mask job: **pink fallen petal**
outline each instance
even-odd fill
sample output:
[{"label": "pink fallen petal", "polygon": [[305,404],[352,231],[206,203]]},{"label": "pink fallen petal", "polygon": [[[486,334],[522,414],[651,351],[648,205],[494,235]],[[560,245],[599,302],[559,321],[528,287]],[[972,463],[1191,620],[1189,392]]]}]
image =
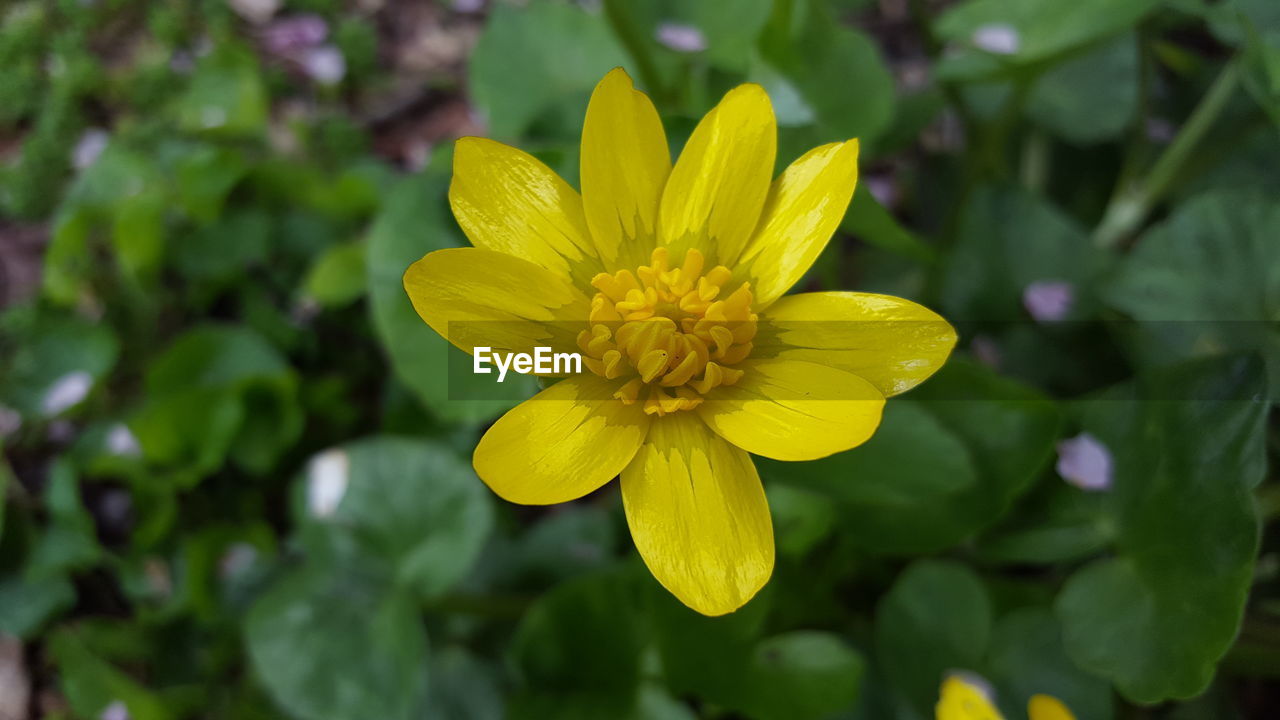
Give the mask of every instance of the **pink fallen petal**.
[{"label": "pink fallen petal", "polygon": [[1033,318],[1039,322],[1056,322],[1066,318],[1075,302],[1074,286],[1070,283],[1062,281],[1038,281],[1028,284],[1024,290],[1022,299],[1024,307]]},{"label": "pink fallen petal", "polygon": [[668,48],[680,52],[691,53],[703,51],[707,48],[707,43],[704,35],[700,29],[691,25],[668,22],[664,22],[657,27],[655,35],[657,40]]}]

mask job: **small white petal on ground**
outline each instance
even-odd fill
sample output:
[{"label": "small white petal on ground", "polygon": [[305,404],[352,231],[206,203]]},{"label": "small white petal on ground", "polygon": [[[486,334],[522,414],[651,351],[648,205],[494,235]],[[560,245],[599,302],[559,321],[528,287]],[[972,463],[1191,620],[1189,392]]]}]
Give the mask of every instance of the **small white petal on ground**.
[{"label": "small white petal on ground", "polygon": [[307,474],[307,506],[313,517],[324,519],[333,515],[346,492],[349,476],[349,457],[345,451],[335,449],[324,452],[314,457],[309,464]]},{"label": "small white petal on ground", "polygon": [[259,24],[269,21],[282,6],[282,0],[228,0],[228,4],[238,15],[252,23]]},{"label": "small white petal on ground", "polygon": [[83,133],[73,149],[72,156],[72,165],[78,170],[83,170],[89,167],[96,161],[108,144],[111,135],[103,128],[90,128]]},{"label": "small white petal on ground", "polygon": [[1058,459],[1055,470],[1067,482],[1085,491],[1105,491],[1111,489],[1113,481],[1113,469],[1112,456],[1108,448],[1093,436],[1087,433],[1083,433],[1078,436],[1061,441],[1057,445]]},{"label": "small white petal on ground", "polygon": [[124,423],[117,423],[109,429],[106,439],[107,450],[113,455],[123,457],[138,457],[141,453],[141,449],[136,437]]},{"label": "small white petal on ground", "polygon": [[99,720],[130,720],[131,717],[125,704],[119,700],[115,700],[106,707],[99,716]]},{"label": "small white petal on ground", "polygon": [[707,43],[704,35],[700,29],[692,25],[669,22],[659,24],[655,32],[655,38],[661,43],[672,50],[689,53],[699,52],[706,49]]},{"label": "small white petal on ground", "polygon": [[51,386],[42,399],[41,410],[48,416],[55,416],[72,407],[79,404],[88,394],[93,384],[93,377],[86,371],[74,371],[61,377]]},{"label": "small white petal on ground", "polygon": [[978,48],[993,54],[1010,55],[1017,53],[1020,47],[1020,34],[1012,25],[999,23],[994,23],[978,27],[971,36],[972,43]]},{"label": "small white petal on ground", "polygon": [[344,57],[339,49],[330,45],[325,45],[307,50],[302,54],[301,63],[307,75],[317,82],[323,85],[333,85],[339,83],[345,77],[346,69],[346,63]]}]

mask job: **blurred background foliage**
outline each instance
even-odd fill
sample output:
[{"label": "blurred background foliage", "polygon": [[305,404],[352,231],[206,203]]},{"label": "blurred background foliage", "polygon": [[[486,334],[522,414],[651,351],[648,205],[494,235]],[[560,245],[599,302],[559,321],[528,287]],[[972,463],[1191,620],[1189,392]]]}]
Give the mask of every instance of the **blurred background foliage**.
[{"label": "blurred background foliage", "polygon": [[[1280,445],[1274,402],[1280,395],[1280,4],[1272,0],[452,0],[12,0],[0,7],[0,438],[0,718],[597,719],[909,720],[930,718],[942,675],[960,669],[989,679],[1010,719],[1034,692],[1060,696],[1082,720],[1275,718],[1280,708],[1280,491],[1273,469]],[[810,464],[762,463],[780,552],[773,582],[741,612],[712,620],[685,609],[651,580],[630,545],[615,485],[565,507],[527,508],[499,503],[473,475],[468,457],[486,423],[521,398],[449,401],[442,341],[416,317],[399,283],[406,265],[430,250],[463,242],[445,204],[452,138],[480,133],[527,148],[576,183],[578,138],[590,88],[622,64],[657,103],[675,149],[727,88],[751,80],[769,89],[780,121],[780,167],[814,144],[861,137],[863,178],[842,228],[802,287],[887,292],[925,302],[955,321],[963,337],[955,359],[927,385],[889,404],[881,431],[865,447]],[[1069,456],[1084,432],[1104,458],[1083,478]]]}]

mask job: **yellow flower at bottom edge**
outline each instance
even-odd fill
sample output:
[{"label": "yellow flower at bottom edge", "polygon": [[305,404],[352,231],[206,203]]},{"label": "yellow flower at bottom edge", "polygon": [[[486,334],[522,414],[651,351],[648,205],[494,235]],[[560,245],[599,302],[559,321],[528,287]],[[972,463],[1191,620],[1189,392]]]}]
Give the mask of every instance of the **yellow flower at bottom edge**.
[{"label": "yellow flower at bottom edge", "polygon": [[942,365],[955,343],[955,332],[941,317],[914,303],[883,295],[831,291],[782,297],[817,258],[846,211],[857,181],[857,140],[813,148],[773,181],[777,124],[764,89],[751,83],[734,88],[699,122],[674,167],[657,110],[621,69],[614,69],[596,87],[587,110],[581,144],[581,195],[541,162],[520,150],[483,138],[462,138],[456,145],[449,198],[456,219],[474,247],[433,251],[407,269],[403,282],[417,312],[430,326],[460,348],[529,353],[539,346],[581,354],[588,372],[568,376],[510,411],[485,432],[472,459],[478,475],[501,497],[519,504],[554,504],[580,498],[620,475],[625,512],[635,544],[653,575],[684,603],[707,616],[741,608],[768,580],[774,564],[774,539],[764,490],[748,452],[787,461],[812,460],[851,448],[869,439],[880,421],[884,398],[915,387]]},{"label": "yellow flower at bottom edge", "polygon": [[[996,708],[990,696],[990,690],[978,682],[965,678],[962,673],[947,677],[942,686],[935,712],[937,720],[1004,720]],[[1076,720],[1074,716],[1060,700],[1048,695],[1036,694],[1028,702],[1028,720]]]}]

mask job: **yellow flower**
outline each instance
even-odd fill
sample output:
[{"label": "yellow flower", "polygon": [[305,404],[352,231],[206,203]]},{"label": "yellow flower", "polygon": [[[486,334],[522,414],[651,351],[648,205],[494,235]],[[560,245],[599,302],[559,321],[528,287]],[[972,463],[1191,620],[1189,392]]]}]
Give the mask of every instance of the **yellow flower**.
[{"label": "yellow flower", "polygon": [[520,504],[553,504],[580,498],[620,475],[626,515],[636,546],[655,577],[684,603],[707,616],[728,613],[742,606],[767,582],[775,562],[772,526],[764,492],[749,452],[781,460],[810,460],[849,449],[869,439],[879,422],[885,397],[913,388],[943,364],[955,342],[954,330],[936,314],[914,303],[888,296],[845,292],[784,295],[820,254],[842,217],[857,182],[857,140],[815,147],[771,183],[776,147],[776,124],[769,98],[760,86],[748,83],[731,90],[695,129],[674,167],[657,111],[620,68],[599,82],[587,109],[581,145],[581,195],[535,157],[488,139],[464,138],[456,144],[449,202],[472,247],[432,251],[408,269],[403,283],[419,315],[435,330],[468,353],[478,346],[529,353],[536,345],[581,354],[589,372],[568,376],[507,413],[486,432],[473,454],[476,473],[501,497]]},{"label": "yellow flower", "polygon": [[[961,673],[947,677],[942,686],[939,702],[936,707],[936,720],[1003,720],[1003,716],[997,710],[989,696],[989,691],[979,683],[965,678]],[[1028,702],[1028,720],[1076,720],[1074,716],[1060,700],[1048,695],[1036,694]]]}]

